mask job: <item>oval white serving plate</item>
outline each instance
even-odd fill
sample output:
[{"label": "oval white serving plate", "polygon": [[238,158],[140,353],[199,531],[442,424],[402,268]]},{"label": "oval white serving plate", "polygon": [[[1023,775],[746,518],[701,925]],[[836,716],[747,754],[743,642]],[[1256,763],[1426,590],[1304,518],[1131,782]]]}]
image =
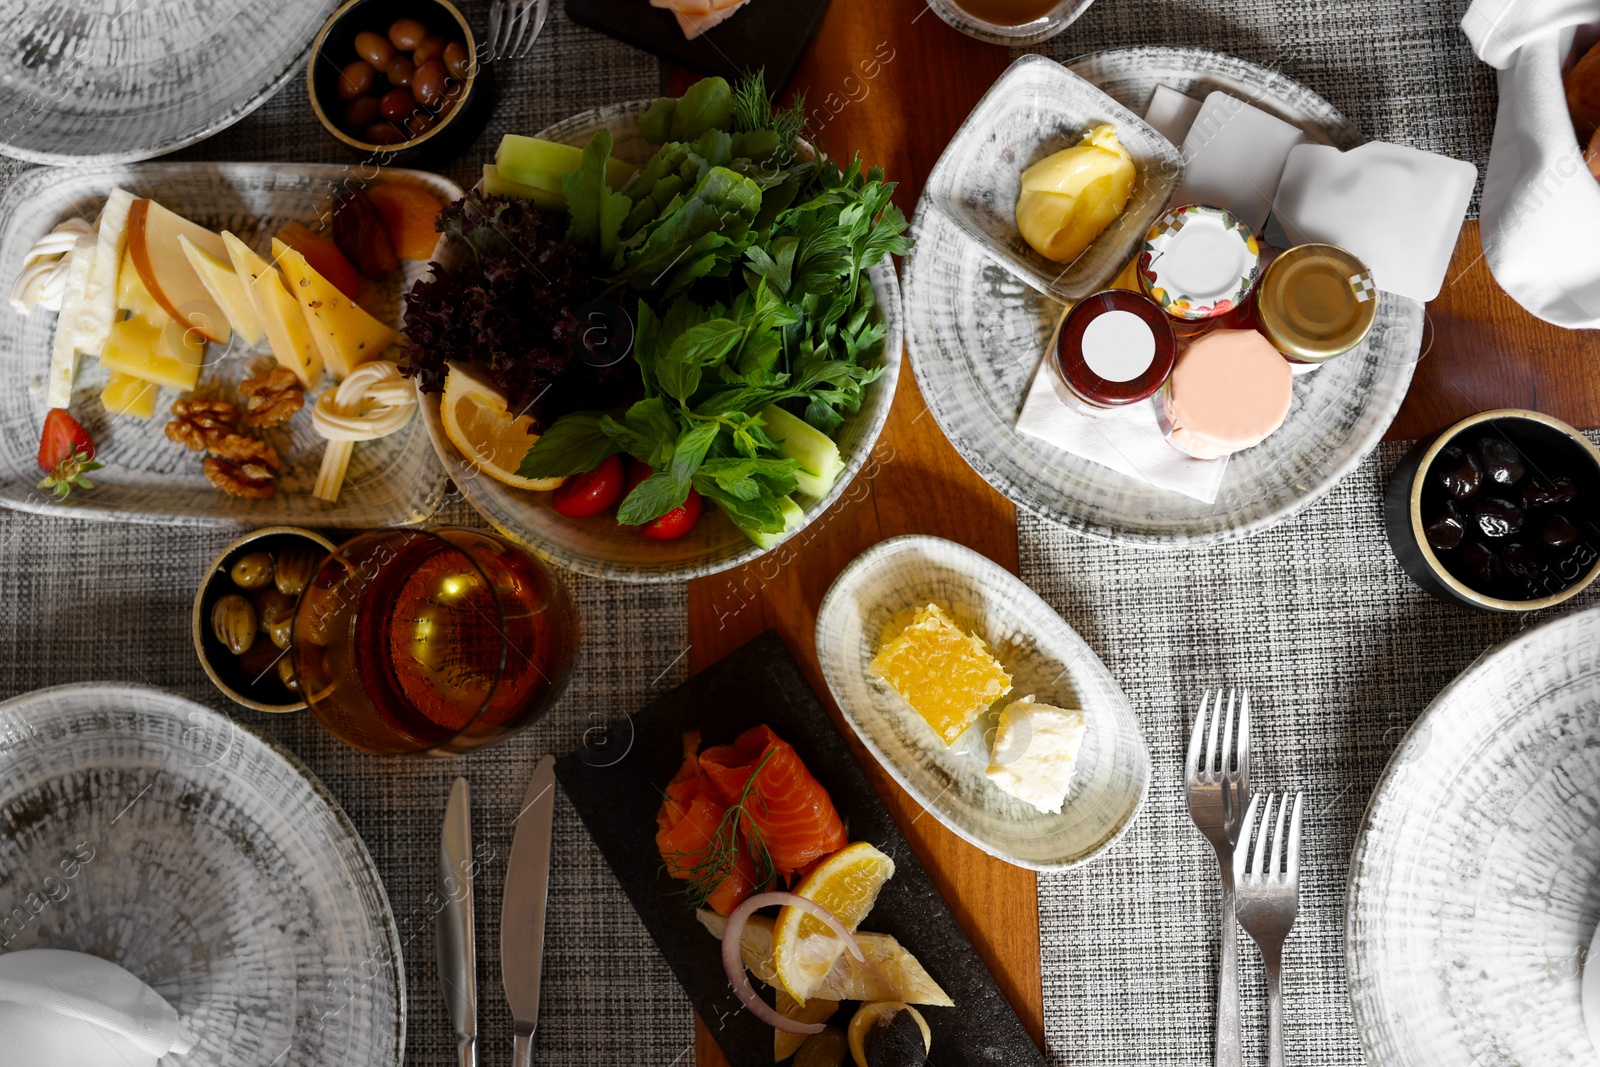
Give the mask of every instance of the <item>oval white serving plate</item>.
[{"label": "oval white serving plate", "polygon": [[[940,538],[916,535],[885,540],[859,556],[836,579],[819,608],[816,636],[817,654],[831,692],[858,736],[894,779],[949,830],[998,859],[1034,870],[1066,869],[1089,861],[1116,840],[1135,820],[1147,795],[1151,766],[1138,720],[1119,685],[1093,651],[1060,616],[1015,576],[973,550]],[[964,627],[982,637],[1013,677],[1013,691],[947,749],[919,715],[884,683],[870,676],[868,666],[882,640],[907,620],[907,613],[930,603],[939,603]],[[1088,728],[1067,799],[1060,814],[1045,814],[999,790],[987,780],[988,746],[998,708],[1031,692],[1039,702],[1083,711]]]},{"label": "oval white serving plate", "polygon": [[1369,1062],[1390,1067],[1535,1067],[1600,1064],[1583,1019],[1581,967],[1600,915],[1600,606],[1548,620],[1487,652],[1440,693],[1407,734],[1391,759],[1371,800],[1352,856],[1347,894],[1346,951],[1352,1007]]},{"label": "oval white serving plate", "polygon": [[[163,387],[155,415],[147,420],[109,415],[99,398],[109,372],[90,356],[81,358],[70,411],[93,437],[104,468],[93,475],[94,488],[62,499],[38,489],[37,447],[47,410],[42,390],[58,316],[42,308],[25,317],[0,309],[0,507],[71,518],[192,526],[295,526],[354,529],[419,522],[433,514],[443,500],[446,481],[420,417],[389,437],[357,445],[337,503],[312,496],[326,442],[312,427],[310,414],[317,393],[307,394],[304,410],[268,436],[284,459],[276,493],[266,501],[232,497],[214,488],[202,474],[200,458],[166,438],[164,431],[177,390]],[[8,282],[33,242],[66,217],[94,218],[112,189],[120,186],[214,229],[230,229],[260,251],[283,225],[292,221],[315,225],[337,189],[360,176],[348,166],[311,164],[195,162],[89,166],[27,172],[0,195],[0,270]],[[427,263],[404,261],[393,280],[364,283],[360,306],[389,326],[402,327],[403,293],[429,270]],[[265,342],[250,350],[236,339],[229,347],[210,345],[199,386],[232,389],[254,363],[267,362]],[[382,181],[421,185],[442,202],[459,198],[462,190],[447,178],[420,170],[384,169]],[[398,359],[398,345],[385,355]]]},{"label": "oval white serving plate", "polygon": [[[484,476],[461,456],[443,433],[438,394],[420,394],[421,412],[439,458],[470,505],[501,533],[526,546],[546,562],[593,577],[630,582],[680,581],[712,574],[747,563],[768,551],[757,546],[716,507],[708,505],[692,531],[674,542],[651,542],[634,529],[619,526],[610,513],[583,521],[559,515],[551,505],[551,494],[518,489]],[[879,359],[884,373],[868,388],[859,412],[846,416],[835,438],[846,467],[826,497],[819,499],[803,497],[805,522],[782,539],[793,538],[832,507],[867,462],[890,413],[901,363],[902,340],[900,291],[892,259],[888,256],[868,273],[887,334]],[[655,151],[639,131],[638,119],[651,101],[636,101],[582,112],[537,133],[540,138],[581,147],[602,127],[613,132],[615,157],[642,165]],[[455,257],[447,238],[442,238],[434,258],[450,264]]]}]

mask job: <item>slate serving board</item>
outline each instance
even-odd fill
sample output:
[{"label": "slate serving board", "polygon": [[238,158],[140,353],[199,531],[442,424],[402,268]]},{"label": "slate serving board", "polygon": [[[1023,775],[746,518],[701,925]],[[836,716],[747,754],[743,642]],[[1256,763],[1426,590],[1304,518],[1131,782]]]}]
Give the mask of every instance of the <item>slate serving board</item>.
[{"label": "slate serving board", "polygon": [[694,40],[686,40],[671,11],[650,6],[646,0],[566,0],[566,13],[574,21],[699,72],[734,80],[747,72],[765,67],[767,87],[778,94],[787,86],[800,59],[814,37],[831,0],[753,0],[730,18]]},{"label": "slate serving board", "polygon": [[[764,722],[792,745],[835,802],[852,841],[867,840],[893,858],[897,869],[862,928],[892,935],[911,951],[956,1003],[952,1008],[923,1007],[933,1038],[931,1058],[936,1063],[1043,1067],[1045,1062],[798,669],[780,638],[770,630],[633,716],[631,723],[614,726],[602,745],[596,737],[557,764],[556,775],[662,953],[733,1067],[769,1067],[773,1061],[773,1030],[741,1008],[721,968],[720,943],[706,932],[679,894],[682,884],[666,876],[653,839],[664,786],[682,764],[682,733],[699,729],[703,745],[729,742],[745,729]],[[985,901],[981,907],[1006,906],[1004,901]],[[842,1009],[835,1025],[849,1021]]]}]

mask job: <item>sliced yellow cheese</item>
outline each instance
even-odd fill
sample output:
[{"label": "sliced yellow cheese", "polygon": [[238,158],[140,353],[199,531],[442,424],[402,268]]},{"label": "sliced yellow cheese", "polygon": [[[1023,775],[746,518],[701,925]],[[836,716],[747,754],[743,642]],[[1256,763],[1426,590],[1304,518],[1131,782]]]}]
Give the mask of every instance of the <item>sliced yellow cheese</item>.
[{"label": "sliced yellow cheese", "polygon": [[179,234],[177,240],[191,266],[199,277],[204,288],[221,308],[232,327],[246,345],[253,347],[262,341],[265,332],[245,284],[233,265],[194,244],[186,234]]},{"label": "sliced yellow cheese", "polygon": [[185,391],[194,390],[203,363],[206,345],[197,331],[186,329],[168,316],[163,323],[153,323],[142,317],[129,317],[115,323],[99,359],[108,370]]},{"label": "sliced yellow cheese", "polygon": [[124,310],[155,324],[164,324],[170,317],[149,292],[131,260],[131,255],[125,252],[117,283],[116,305],[119,310]]},{"label": "sliced yellow cheese", "polygon": [[284,286],[280,273],[234,235],[225,231],[222,236],[236,273],[246,283],[254,309],[275,358],[279,364],[293,371],[306,389],[316,387],[323,375],[323,358],[316,346],[299,304]]},{"label": "sliced yellow cheese", "polygon": [[109,414],[149,419],[154,413],[160,387],[155,383],[119,372],[112,372],[101,394],[102,404]]},{"label": "sliced yellow cheese", "polygon": [[394,341],[397,332],[375,319],[309,265],[302,254],[275,238],[272,247],[275,260],[287,280],[289,289],[298,299],[313,337],[329,372],[338,379],[344,379],[356,367],[382,354]]}]

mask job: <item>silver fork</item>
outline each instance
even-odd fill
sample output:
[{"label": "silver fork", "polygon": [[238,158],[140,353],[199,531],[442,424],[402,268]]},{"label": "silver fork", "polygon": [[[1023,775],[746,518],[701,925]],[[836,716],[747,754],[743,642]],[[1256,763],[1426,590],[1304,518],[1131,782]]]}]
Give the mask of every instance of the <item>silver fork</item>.
[{"label": "silver fork", "polygon": [[523,57],[530,52],[544,25],[548,14],[549,0],[494,0],[490,13],[488,41],[488,60],[496,61]]},{"label": "silver fork", "polygon": [[[1233,860],[1237,885],[1236,905],[1239,922],[1258,945],[1267,975],[1269,994],[1269,1067],[1282,1067],[1284,1060],[1281,978],[1283,947],[1296,918],[1298,903],[1298,882],[1303,796],[1296,792],[1286,838],[1285,817],[1288,812],[1288,799],[1286,794],[1268,794],[1251,854],[1251,838],[1259,797],[1250,800]],[[1266,862],[1268,837],[1271,841],[1270,863]],[[1277,802],[1276,822],[1273,826],[1274,802]]]},{"label": "silver fork", "polygon": [[[1222,884],[1220,958],[1215,1056],[1216,1067],[1239,1067],[1241,1061],[1234,884],[1233,848],[1238,839],[1241,812],[1249,797],[1250,752],[1249,735],[1249,692],[1229,689],[1224,723],[1223,690],[1205,692],[1195,718],[1186,761],[1185,790],[1190,816],[1199,832],[1212,844],[1217,856]],[[1236,698],[1239,706],[1236,742],[1234,714]],[[1220,732],[1221,760],[1216,760]]]}]

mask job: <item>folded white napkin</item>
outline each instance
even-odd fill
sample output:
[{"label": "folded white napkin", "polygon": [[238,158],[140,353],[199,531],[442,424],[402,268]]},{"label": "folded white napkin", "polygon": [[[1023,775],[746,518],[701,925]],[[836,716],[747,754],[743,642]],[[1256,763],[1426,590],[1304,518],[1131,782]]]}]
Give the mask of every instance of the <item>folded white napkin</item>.
[{"label": "folded white napkin", "polygon": [[1479,57],[1498,70],[1499,108],[1480,208],[1485,259],[1496,281],[1522,306],[1541,319],[1570,328],[1600,328],[1600,244],[1593,239],[1600,230],[1600,184],[1588,173],[1565,101],[1561,67],[1577,27],[1600,21],[1600,0],[1475,0],[1460,24]]},{"label": "folded white napkin", "polygon": [[1151,485],[1209,503],[1215,502],[1228,459],[1199,460],[1184,455],[1166,441],[1156,417],[1155,399],[1094,415],[1082,412],[1046,360],[1042,360],[1032,382],[1017,422],[1018,431]]},{"label": "folded white napkin", "polygon": [[194,1041],[182,1028],[177,1011],[150,987],[120,966],[87,954],[51,949],[16,951],[0,955],[0,1062],[25,1067],[153,1067],[164,1054],[188,1052]]}]

